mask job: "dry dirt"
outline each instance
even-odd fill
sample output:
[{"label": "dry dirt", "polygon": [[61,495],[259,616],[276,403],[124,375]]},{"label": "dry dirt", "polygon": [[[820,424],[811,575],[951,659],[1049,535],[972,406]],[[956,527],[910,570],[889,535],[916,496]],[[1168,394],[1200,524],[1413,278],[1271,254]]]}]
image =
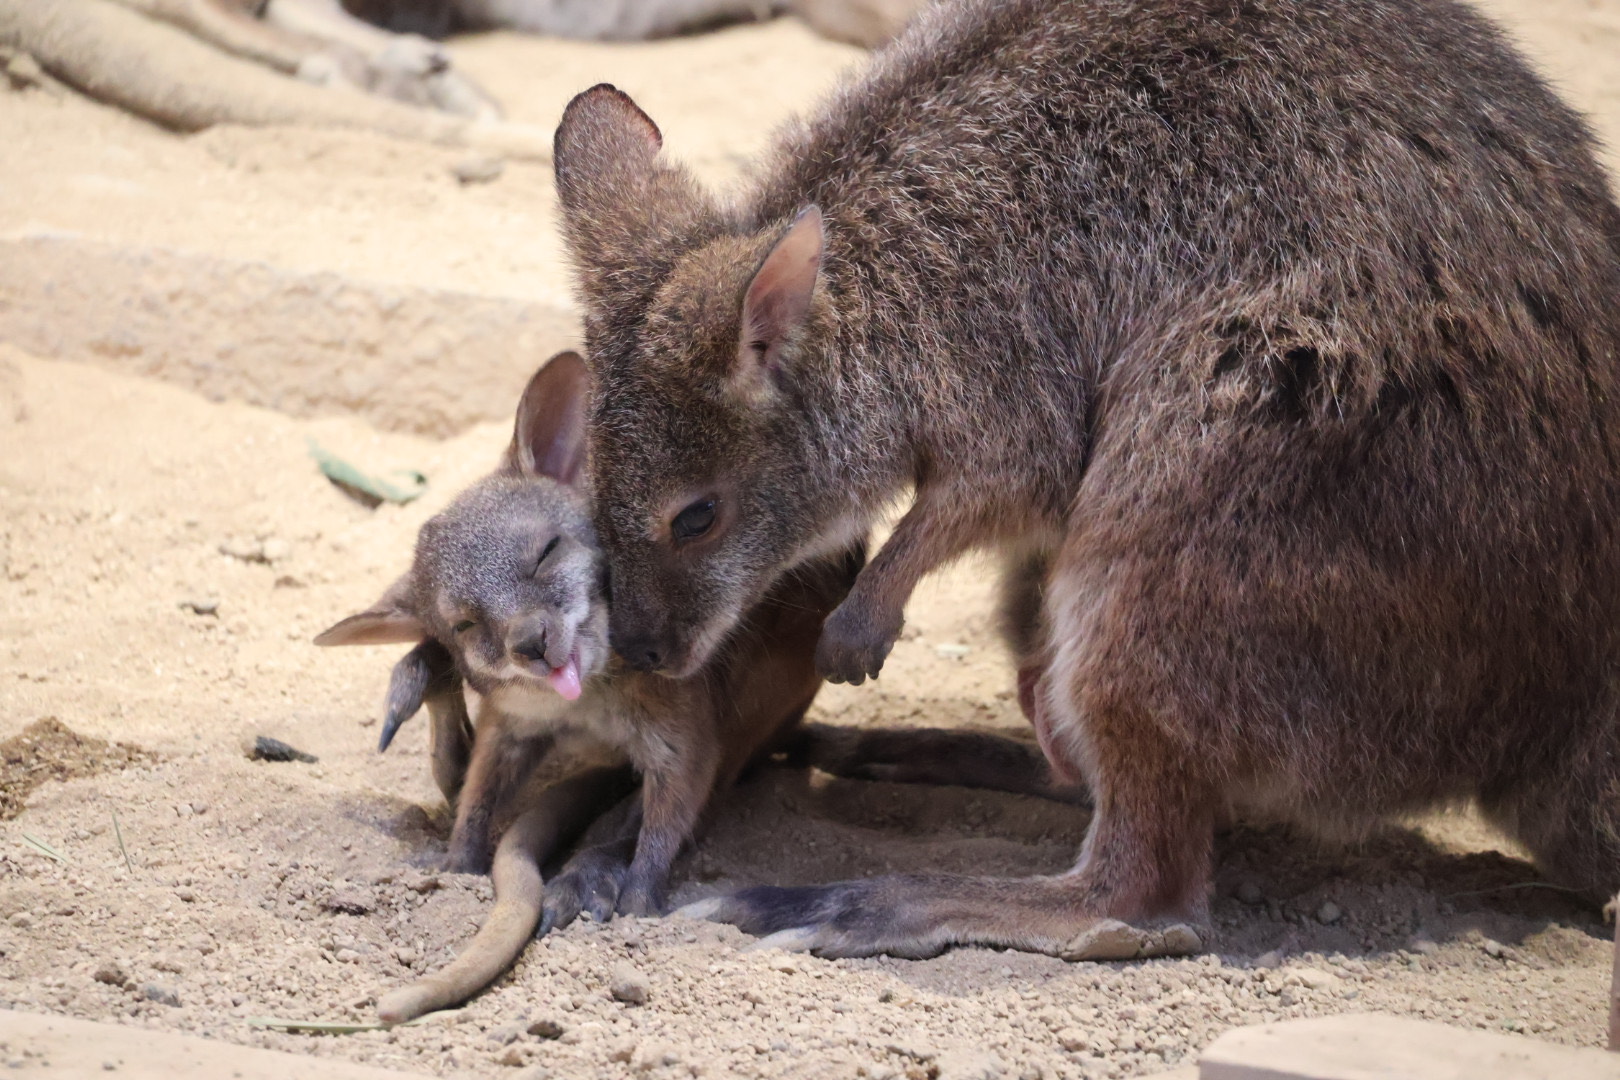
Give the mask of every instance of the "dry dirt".
[{"label": "dry dirt", "polygon": [[[1238,830],[1221,840],[1215,956],[1128,965],[1073,964],[1013,953],[964,949],[931,961],[830,961],[755,950],[734,930],[672,920],[581,924],[534,944],[512,973],[465,1009],[417,1026],[343,1036],[292,1035],[251,1026],[252,1016],[368,1019],[372,994],[440,963],[470,934],[490,898],[485,881],[436,873],[447,821],[428,774],[420,720],[378,757],[376,717],[393,649],[314,650],[311,636],[372,598],[403,567],[416,526],[498,455],[505,425],[480,424],[442,441],[376,428],[353,414],[302,420],[94,366],[41,359],[0,346],[0,740],[0,784],[28,808],[0,826],[0,1006],[157,1027],[452,1076],[1086,1077],[1144,1075],[1185,1060],[1233,1024],[1369,1008],[1593,1046],[1603,1038],[1609,952],[1598,916],[1550,888],[1472,817],[1435,816],[1344,849],[1325,849],[1282,830]],[[392,285],[521,298],[564,291],[545,170],[511,165],[496,183],[463,188],[447,176],[453,154],[378,139],[232,130],[182,140],[81,101],[0,92],[0,235],[50,229]],[[804,882],[920,868],[1026,874],[1066,868],[1085,828],[1084,813],[1038,800],[765,771],[726,800],[678,872],[680,901],[745,882]],[[594,47],[494,36],[457,43],[461,62],[529,121],[552,122],[569,92],[604,78],[628,87],[664,125],[670,146],[719,180],[859,55],[782,24],[648,46]],[[817,718],[847,724],[977,724],[1023,733],[1006,663],[990,632],[987,572],[973,563],[930,582],[910,609],[911,628],[878,685],[825,692]],[[1540,61],[1620,146],[1620,0],[1494,0]],[[418,504],[367,510],[324,481],[308,454],[311,440],[370,469],[420,468],[433,484]],[[252,762],[244,748],[265,733],[319,756],[316,764]],[[619,1004],[607,984],[624,963],[648,984],[646,1005]],[[50,716],[79,737],[140,747],[134,755],[29,726]]]}]

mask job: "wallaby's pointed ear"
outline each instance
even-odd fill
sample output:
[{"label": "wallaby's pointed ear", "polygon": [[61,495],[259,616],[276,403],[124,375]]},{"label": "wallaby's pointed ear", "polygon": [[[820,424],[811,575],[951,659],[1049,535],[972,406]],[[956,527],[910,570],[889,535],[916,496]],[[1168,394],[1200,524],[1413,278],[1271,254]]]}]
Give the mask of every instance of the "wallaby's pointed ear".
[{"label": "wallaby's pointed ear", "polygon": [[371,608],[342,620],[316,637],[313,643],[320,646],[363,645],[420,642],[427,633],[412,604],[410,581],[407,575],[397,580]]},{"label": "wallaby's pointed ear", "polygon": [[626,295],[622,271],[625,264],[659,247],[669,236],[693,229],[718,234],[720,217],[712,200],[687,170],[659,158],[663,140],[656,125],[628,96],[611,85],[601,84],[576,96],[568,105],[554,137],[554,167],[565,235],[587,297],[605,305],[634,301]]},{"label": "wallaby's pointed ear", "polygon": [[513,440],[507,453],[507,467],[523,474],[549,477],[567,485],[577,485],[585,468],[585,418],[589,381],[585,361],[575,352],[567,351],[555,355],[531,377],[518,406]]},{"label": "wallaby's pointed ear", "polygon": [[776,243],[752,279],[744,297],[738,353],[737,382],[742,387],[758,387],[781,365],[783,352],[808,317],[816,287],[823,249],[823,230],[820,209],[813,204],[802,210],[784,236]]},{"label": "wallaby's pointed ear", "polygon": [[655,123],[628,95],[611,84],[601,83],[576,95],[568,104],[554,136],[554,162],[559,188],[566,192],[580,181],[589,182],[592,172],[605,170],[650,171],[662,144],[662,135]]}]

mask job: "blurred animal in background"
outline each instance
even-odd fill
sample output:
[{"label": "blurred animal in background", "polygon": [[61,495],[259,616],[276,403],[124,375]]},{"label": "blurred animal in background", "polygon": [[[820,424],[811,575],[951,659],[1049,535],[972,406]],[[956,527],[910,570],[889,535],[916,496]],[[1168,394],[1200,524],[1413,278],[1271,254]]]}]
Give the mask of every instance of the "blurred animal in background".
[{"label": "blurred animal in background", "polygon": [[592,0],[583,3],[578,0],[346,0],[346,10],[372,24],[398,32],[441,38],[456,32],[503,29],[570,38],[600,40],[642,40],[691,33],[733,23],[757,21],[784,15],[798,17],[824,37],[870,48],[880,46],[899,32],[924,0]]},{"label": "blurred animal in background", "polygon": [[80,92],[177,131],[194,132],[221,123],[356,128],[441,144],[462,145],[521,159],[548,159],[550,132],[503,121],[499,103],[454,65],[449,51],[435,39],[458,31],[506,29],[579,39],[638,41],[793,13],[830,38],[875,48],[899,31],[921,0],[346,0],[0,0],[0,62],[26,56],[25,65]]}]

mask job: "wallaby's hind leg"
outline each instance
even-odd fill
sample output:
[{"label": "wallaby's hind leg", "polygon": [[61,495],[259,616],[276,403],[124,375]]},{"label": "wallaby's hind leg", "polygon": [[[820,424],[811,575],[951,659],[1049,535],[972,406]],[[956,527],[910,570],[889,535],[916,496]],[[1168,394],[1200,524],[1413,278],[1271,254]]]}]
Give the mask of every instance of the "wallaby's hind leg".
[{"label": "wallaby's hind leg", "polygon": [[502,115],[498,103],[480,87],[454,70],[448,51],[443,46],[418,35],[389,33],[349,15],[337,0],[267,0],[264,17],[267,23],[291,34],[307,36],[328,43],[333,49],[348,50],[363,62],[357,80],[363,88],[402,101],[476,119],[496,119]]},{"label": "wallaby's hind leg", "polygon": [[1506,795],[1486,790],[1479,801],[1484,812],[1529,850],[1539,870],[1555,883],[1574,889],[1597,907],[1609,903],[1620,886],[1620,776],[1614,763],[1620,759],[1620,733],[1601,729],[1592,739],[1571,744],[1563,766],[1538,769],[1537,783],[1527,783],[1517,775],[1503,784]]},{"label": "wallaby's hind leg", "polygon": [[447,871],[461,873],[486,873],[490,866],[494,821],[500,817],[541,759],[556,744],[552,737],[522,738],[513,736],[500,722],[503,718],[497,714],[481,725],[474,742],[466,783],[459,800],[445,863]]},{"label": "wallaby's hind leg", "polygon": [[115,0],[118,4],[180,28],[200,40],[233,55],[257,62],[289,74],[295,74],[303,62],[323,48],[317,40],[269,24],[250,13],[252,5],[241,0]]},{"label": "wallaby's hind leg", "polygon": [[1079,861],[1069,874],[1025,880],[936,875],[894,876],[817,887],[755,888],[689,905],[685,913],[732,923],[750,932],[772,935],[769,943],[833,956],[931,956],[953,945],[972,944],[1038,951],[1069,959],[1121,959],[1192,952],[1202,947],[1200,932],[1207,915],[1217,792],[1162,718],[1144,712],[1132,690],[1152,683],[1134,637],[1114,625],[1109,613],[1121,608],[1088,580],[1064,581],[1060,566],[1047,608],[1052,627],[1050,658],[1037,690],[1041,711],[1063,750],[1087,762],[1095,808]]},{"label": "wallaby's hind leg", "polygon": [[809,887],[758,887],[688,905],[681,914],[731,923],[748,932],[768,936],[766,944],[834,957],[886,954],[910,958],[928,958],[954,945],[1009,947],[1076,960],[1113,960],[1194,952],[1203,947],[1199,928],[1205,920],[1213,835],[1210,794],[1180,766],[1172,746],[1153,747],[1145,719],[1120,710],[1089,722],[1103,776],[1111,782],[1096,792],[1097,808],[1078,865],[1066,875],[1023,880],[943,875],[904,875]]},{"label": "wallaby's hind leg", "polygon": [[431,695],[426,699],[430,720],[430,768],[436,784],[452,807],[458,804],[472,754],[473,732],[464,697],[458,684],[454,693]]},{"label": "wallaby's hind leg", "polygon": [[787,748],[787,760],[790,765],[812,766],[839,777],[912,784],[960,786],[1042,797],[1089,807],[1091,794],[1083,783],[1068,783],[1055,778],[1049,764],[1038,746],[992,732],[940,729],[861,729],[808,723],[796,732]]}]

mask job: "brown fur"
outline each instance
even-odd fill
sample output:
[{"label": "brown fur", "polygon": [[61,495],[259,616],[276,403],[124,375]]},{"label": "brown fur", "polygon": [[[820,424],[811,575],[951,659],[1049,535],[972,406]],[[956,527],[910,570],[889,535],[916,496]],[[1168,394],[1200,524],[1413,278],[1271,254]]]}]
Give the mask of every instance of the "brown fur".
[{"label": "brown fur", "polygon": [[[614,570],[613,644],[640,668],[693,670],[784,569],[848,542],[909,487],[914,504],[825,627],[817,660],[828,677],[856,682],[879,673],[918,577],[970,548],[1000,548],[1047,567],[1025,664],[1026,700],[1053,763],[1090,781],[1097,814],[1073,872],[1034,884],[947,877],[741,894],[704,910],[827,952],[925,954],[957,941],[1012,945],[1076,956],[1191,949],[1206,911],[1213,819],[1233,807],[1348,832],[1393,812],[1469,797],[1529,848],[1549,876],[1601,900],[1620,883],[1620,537],[1620,219],[1584,128],[1477,12],[1450,0],[1009,0],[949,3],[922,16],[862,77],[786,138],[735,201],[716,200],[661,154],[657,128],[620,92],[600,86],[571,102],[555,140],[558,183],[586,310],[599,533]],[[696,537],[673,532],[683,508],[715,500],[715,524]]]},{"label": "brown fur", "polygon": [[[579,831],[565,824],[586,820],[577,807],[558,807],[554,791],[530,792],[530,779],[548,758],[629,760],[643,781],[607,852],[588,849],[545,890],[546,928],[565,924],[586,908],[598,915],[658,913],[672,861],[695,830],[713,792],[730,785],[746,765],[771,749],[804,714],[821,685],[811,659],[823,617],[843,596],[860,564],[860,547],[785,575],[699,673],[679,681],[627,671],[612,661],[605,639],[604,571],[586,513],[583,465],[584,369],[577,355],[563,353],[535,375],[524,395],[511,448],[501,469],[465,492],[421,530],[413,567],[374,607],[340,622],[315,639],[324,645],[419,641],[393,673],[382,745],[423,700],[434,714],[434,776],[457,809],[447,864],[455,871],[480,872],[490,867],[492,840],[515,818],[518,837],[502,845],[498,908],[468,961],[387,1002],[391,1020],[480,988],[516,955],[512,948],[542,918],[536,865]],[[568,703],[548,683],[546,673],[577,664],[582,694]],[[481,695],[469,761],[463,682]]]}]

